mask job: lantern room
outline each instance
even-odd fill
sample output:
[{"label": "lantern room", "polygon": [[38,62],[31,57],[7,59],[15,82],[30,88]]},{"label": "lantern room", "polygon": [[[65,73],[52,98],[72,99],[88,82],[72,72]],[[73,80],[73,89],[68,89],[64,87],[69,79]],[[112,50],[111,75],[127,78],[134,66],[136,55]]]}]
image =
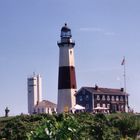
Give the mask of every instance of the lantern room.
[{"label": "lantern room", "polygon": [[71,33],[71,29],[69,28],[68,27],[66,22],[65,24],[61,29],[61,36],[59,37],[64,38],[71,38],[72,37]]}]

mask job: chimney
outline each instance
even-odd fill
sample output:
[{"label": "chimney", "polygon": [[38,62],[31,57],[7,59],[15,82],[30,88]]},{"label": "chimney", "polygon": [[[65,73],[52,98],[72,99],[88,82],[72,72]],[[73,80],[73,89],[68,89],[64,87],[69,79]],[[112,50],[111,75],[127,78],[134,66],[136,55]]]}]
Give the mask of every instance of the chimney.
[{"label": "chimney", "polygon": [[98,88],[97,84],[95,84],[95,88],[93,89],[98,90]]},{"label": "chimney", "polygon": [[123,92],[124,92],[124,88],[121,88],[120,91]]}]

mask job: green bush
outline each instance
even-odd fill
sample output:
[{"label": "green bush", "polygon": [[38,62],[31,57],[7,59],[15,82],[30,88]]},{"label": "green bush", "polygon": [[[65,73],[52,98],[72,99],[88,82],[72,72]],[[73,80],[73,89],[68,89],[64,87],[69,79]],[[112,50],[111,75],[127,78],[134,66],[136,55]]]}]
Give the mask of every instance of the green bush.
[{"label": "green bush", "polygon": [[76,114],[64,114],[56,115],[58,114],[50,115],[45,114],[35,115],[23,115],[12,117],[4,118],[0,118],[0,139],[4,138],[7,140],[118,140],[125,139],[129,140],[136,139],[137,134],[140,132],[140,116],[137,116],[133,114],[129,114],[125,113],[123,114],[119,113],[107,115],[101,114],[97,114],[95,115],[87,113],[80,113]]}]

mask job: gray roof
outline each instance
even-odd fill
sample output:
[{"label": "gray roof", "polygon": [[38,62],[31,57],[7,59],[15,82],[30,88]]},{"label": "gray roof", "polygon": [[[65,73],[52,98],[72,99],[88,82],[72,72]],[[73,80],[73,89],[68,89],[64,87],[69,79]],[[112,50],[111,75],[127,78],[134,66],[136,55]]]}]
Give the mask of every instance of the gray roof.
[{"label": "gray roof", "polygon": [[50,101],[46,100],[43,100],[37,104],[36,107],[38,106],[42,106],[49,107],[53,108],[57,106],[56,104]]},{"label": "gray roof", "polygon": [[92,87],[83,87],[75,94],[77,94],[83,89],[87,90],[88,91],[93,94],[100,94],[113,95],[129,95],[123,91],[124,90],[118,89],[107,88],[97,87],[98,88]]}]

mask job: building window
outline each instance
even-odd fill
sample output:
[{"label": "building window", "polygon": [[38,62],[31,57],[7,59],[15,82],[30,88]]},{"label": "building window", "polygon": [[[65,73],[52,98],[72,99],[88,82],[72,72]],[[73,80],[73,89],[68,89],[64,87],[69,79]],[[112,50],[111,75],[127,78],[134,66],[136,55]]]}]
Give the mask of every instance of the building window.
[{"label": "building window", "polygon": [[102,107],[105,108],[106,106],[106,104],[103,104]]},{"label": "building window", "polygon": [[114,101],[114,96],[112,96],[111,100]]},{"label": "building window", "polygon": [[110,109],[110,104],[107,104],[107,108]]},{"label": "building window", "polygon": [[54,112],[55,112],[54,108],[51,108],[51,111]]},{"label": "building window", "polygon": [[49,115],[49,108],[47,108],[47,111]]},{"label": "building window", "polygon": [[107,99],[107,101],[110,101],[110,96],[108,94]]},{"label": "building window", "polygon": [[83,100],[82,96],[79,96],[79,100],[82,101]]},{"label": "building window", "polygon": [[86,95],[86,100],[90,99],[89,98],[89,95]]},{"label": "building window", "polygon": [[34,109],[33,113],[36,114],[36,109]]},{"label": "building window", "polygon": [[102,98],[102,100],[105,100],[105,95],[103,95]]},{"label": "building window", "polygon": [[124,97],[126,102],[127,102],[127,96]]},{"label": "building window", "polygon": [[44,108],[42,108],[42,113],[44,113]]},{"label": "building window", "polygon": [[120,96],[120,101],[123,101],[123,96]]},{"label": "building window", "polygon": [[116,97],[116,101],[119,101],[119,97],[117,95]]},{"label": "building window", "polygon": [[82,94],[85,95],[85,90],[84,91],[83,89]]},{"label": "building window", "polygon": [[121,105],[121,109],[123,112],[124,106],[124,105]]},{"label": "building window", "polygon": [[89,109],[89,104],[86,104],[86,109]]},{"label": "building window", "polygon": [[40,113],[40,109],[38,107],[38,113]]},{"label": "building window", "polygon": [[97,95],[97,100],[100,100],[100,95]]},{"label": "building window", "polygon": [[99,104],[98,102],[97,107],[100,107],[100,103]]}]

